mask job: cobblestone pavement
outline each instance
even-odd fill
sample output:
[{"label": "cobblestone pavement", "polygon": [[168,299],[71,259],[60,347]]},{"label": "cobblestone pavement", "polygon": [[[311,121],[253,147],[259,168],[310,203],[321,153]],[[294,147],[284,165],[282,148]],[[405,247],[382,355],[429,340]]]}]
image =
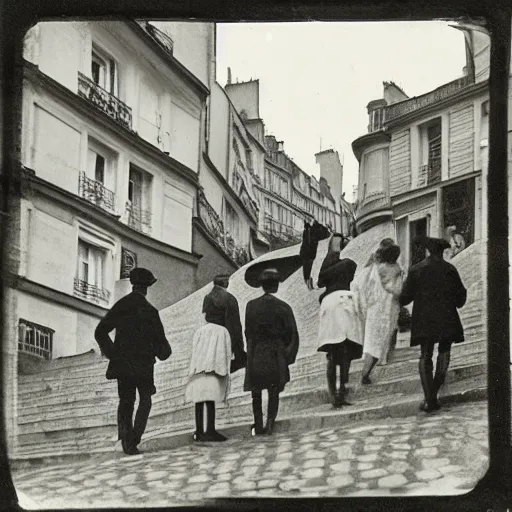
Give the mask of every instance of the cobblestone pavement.
[{"label": "cobblestone pavement", "polygon": [[370,423],[341,425],[338,429],[323,430],[298,434],[280,434],[243,440],[234,438],[219,444],[192,445],[172,450],[146,453],[133,457],[116,454],[107,459],[94,459],[65,465],[34,468],[16,472],[13,476],[17,490],[42,508],[75,508],[122,506],[151,506],[197,504],[209,498],[226,497],[303,497],[408,494],[461,494],[469,491],[486,472],[488,460],[487,402],[447,406],[432,415],[420,414],[406,418],[378,420]]}]

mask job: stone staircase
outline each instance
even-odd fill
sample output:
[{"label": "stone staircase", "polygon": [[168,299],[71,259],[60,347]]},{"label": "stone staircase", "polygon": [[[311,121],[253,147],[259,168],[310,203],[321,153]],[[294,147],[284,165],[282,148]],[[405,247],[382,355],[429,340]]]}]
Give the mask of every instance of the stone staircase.
[{"label": "stone staircase", "polygon": [[[18,386],[18,446],[10,458],[21,460],[46,455],[57,456],[112,452],[116,437],[117,382],[104,379],[107,361],[95,352],[52,361],[31,375],[20,375]],[[184,389],[186,385],[191,336],[200,321],[201,301],[210,287],[206,287],[160,313],[173,348],[170,362],[157,363],[155,373],[157,393],[153,398],[153,406],[146,437],[170,436],[174,432],[191,432],[193,428],[193,408],[184,402]],[[325,355],[315,352],[319,290],[307,292],[300,270],[282,285],[279,295],[291,305],[297,315],[301,346],[296,364],[291,369],[291,380],[282,396],[279,417],[296,414],[307,415],[307,411],[328,402],[325,373]],[[461,312],[467,342],[453,347],[450,372],[442,393],[449,394],[463,383],[466,389],[486,387],[486,336],[481,265],[482,245],[474,244],[459,255],[454,261],[468,290],[468,302]],[[417,371],[418,347],[408,347],[407,333],[400,333],[399,345],[407,348],[398,348],[386,366],[376,367],[372,386],[360,386],[359,381],[361,361],[354,362],[351,369],[350,400],[357,404],[376,404],[422,393]],[[233,423],[251,423],[251,394],[243,392],[243,370],[232,375],[232,389],[228,405],[218,409],[219,424],[225,427]],[[361,266],[372,248],[383,238],[390,235],[389,226],[362,234],[343,251]],[[238,298],[243,319],[246,302],[260,293],[243,283],[244,267],[235,274],[230,289]],[[317,274],[326,249],[326,244],[320,244],[312,275]],[[297,253],[299,247],[295,246],[273,253],[273,257]],[[270,260],[270,254],[261,258]]]}]

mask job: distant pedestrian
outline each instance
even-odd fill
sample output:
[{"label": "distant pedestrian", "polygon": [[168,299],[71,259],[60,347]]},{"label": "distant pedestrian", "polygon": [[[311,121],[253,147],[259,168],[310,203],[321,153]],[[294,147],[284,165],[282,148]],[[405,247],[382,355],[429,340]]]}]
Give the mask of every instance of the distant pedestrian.
[{"label": "distant pedestrian", "polygon": [[311,275],[312,266],[317,254],[318,243],[330,236],[330,232],[328,228],[315,220],[312,225],[306,222],[305,221],[301,246],[299,252],[302,262],[304,280],[310,292],[313,288],[313,283]]},{"label": "distant pedestrian", "polygon": [[[318,341],[318,351],[327,353],[327,383],[333,406],[337,408],[351,403],[346,401],[346,384],[348,383],[351,361],[362,357],[362,335],[354,304],[353,294],[350,290],[350,285],[353,280],[357,266],[355,262],[348,258],[340,259],[340,253],[349,241],[339,234],[333,234],[329,243],[329,249],[321,267],[317,284],[319,288],[326,288],[325,292],[319,297],[320,303]],[[338,388],[337,381],[337,370],[339,366],[340,383]]]},{"label": "distant pedestrian", "polygon": [[[157,309],[148,302],[146,298],[148,287],[153,285],[157,280],[149,270],[142,268],[135,268],[130,274],[130,281],[133,287],[133,291],[115,303],[111,309],[100,322],[95,331],[95,338],[105,356],[110,360],[107,371],[107,379],[117,379],[119,399],[118,416],[118,431],[124,453],[131,455],[139,453],[137,447],[145,430],[152,405],[152,395],[156,393],[154,382],[154,371],[155,357],[164,361],[173,353],[166,338],[163,326]],[[139,404],[133,424],[133,415],[137,389],[139,394]],[[115,329],[115,342],[111,340],[109,333]]]},{"label": "distant pedestrian", "polygon": [[[185,391],[186,400],[195,403],[195,414],[196,430],[194,434],[194,441],[202,441],[221,442],[227,440],[225,436],[216,431],[215,420],[216,402],[227,402],[230,380],[230,372],[245,366],[246,362],[238,302],[234,296],[228,292],[229,276],[225,275],[215,276],[213,289],[205,296],[203,303],[203,312],[207,323],[198,329],[194,334],[189,373],[190,378]],[[204,431],[204,411],[206,407],[207,417],[207,427]]]},{"label": "distant pedestrian", "polygon": [[364,339],[363,346],[364,360],[361,380],[363,384],[371,384],[370,374],[379,360],[385,365],[393,341],[397,327],[400,308],[398,300],[402,286],[403,272],[397,261],[400,254],[400,247],[389,239],[385,239],[381,243],[370,262],[354,281],[353,288],[356,300],[356,309],[361,322]]},{"label": "distant pedestrian", "polygon": [[[419,409],[429,412],[439,409],[438,392],[444,382],[449,367],[451,347],[453,343],[464,342],[464,333],[457,309],[464,306],[467,296],[467,292],[455,267],[443,259],[443,251],[450,247],[448,242],[442,239],[428,238],[424,241],[428,257],[410,269],[400,299],[400,305],[413,304],[411,331],[411,346],[421,345],[421,354],[419,362],[419,371],[425,398]],[[433,374],[433,350],[438,343],[438,353],[435,376]]]},{"label": "distant pedestrian", "polygon": [[449,247],[446,247],[445,252],[445,259],[449,260],[459,253],[465,249],[466,245],[464,238],[461,234],[457,232],[457,228],[454,224],[445,229],[446,231],[446,235],[445,239],[449,242]]},{"label": "distant pedestrian", "polygon": [[[279,395],[284,389],[285,385],[290,379],[289,366],[295,362],[299,346],[299,337],[295,319],[292,309],[288,304],[273,295],[278,291],[280,275],[277,270],[270,268],[262,271],[259,280],[265,294],[249,302],[246,307],[245,330],[247,345],[247,366],[244,386],[244,390],[252,392],[252,401],[254,417],[254,424],[252,428],[252,435],[272,434],[273,432],[279,406]],[[265,388],[268,392],[268,410],[266,427],[263,429],[262,392]]]}]

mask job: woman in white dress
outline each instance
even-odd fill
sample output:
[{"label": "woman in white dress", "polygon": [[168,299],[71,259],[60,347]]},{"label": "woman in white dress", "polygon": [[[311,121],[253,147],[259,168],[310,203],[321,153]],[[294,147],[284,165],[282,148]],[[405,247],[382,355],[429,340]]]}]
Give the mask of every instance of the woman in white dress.
[{"label": "woman in white dress", "polygon": [[[341,235],[335,234],[331,237],[328,253],[324,260],[319,274],[318,283],[319,288],[326,287],[325,291],[320,297],[320,305],[318,340],[317,351],[326,352],[327,358],[327,382],[333,405],[335,408],[351,404],[345,399],[351,361],[362,357],[362,335],[354,306],[353,295],[350,288],[357,266],[355,262],[348,258],[340,259],[340,253],[348,241]],[[337,384],[337,367],[339,367],[340,379],[339,390]]]},{"label": "woman in white dress", "polygon": [[377,362],[387,355],[391,341],[397,326],[400,307],[398,302],[403,280],[403,272],[397,261],[400,254],[400,247],[394,244],[382,243],[374,256],[373,261],[355,280],[353,284],[356,300],[356,308],[362,327],[364,339],[363,344],[364,359],[362,375],[362,384],[371,384],[370,374]]},{"label": "woman in white dress", "polygon": [[[226,437],[216,431],[215,426],[215,404],[221,402],[227,403],[230,386],[230,374],[232,363],[232,356],[235,356],[236,368],[245,366],[246,355],[243,349],[243,337],[239,314],[238,304],[234,296],[227,291],[229,276],[217,276],[214,281],[214,286],[211,292],[204,298],[203,311],[207,323],[199,328],[194,334],[191,359],[189,369],[189,380],[185,392],[185,400],[195,403],[195,410],[196,430],[194,434],[194,441],[226,441]],[[204,432],[204,410],[206,406],[207,416],[207,428]]]}]

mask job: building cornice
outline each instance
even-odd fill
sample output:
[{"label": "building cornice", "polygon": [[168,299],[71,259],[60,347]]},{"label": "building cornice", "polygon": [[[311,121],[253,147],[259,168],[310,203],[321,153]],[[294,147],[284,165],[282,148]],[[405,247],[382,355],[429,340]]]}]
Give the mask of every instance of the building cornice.
[{"label": "building cornice", "polygon": [[483,173],[479,170],[453,178],[435,183],[421,188],[408,191],[391,197],[391,202],[393,206],[397,205],[422,196],[435,193],[438,189],[464,180],[479,177]]},{"label": "building cornice", "polygon": [[383,130],[379,130],[374,132],[368,133],[358,138],[352,142],[352,149],[358,161],[360,162],[362,154],[366,148],[372,145],[380,144],[389,143],[391,139],[390,135]]},{"label": "building cornice", "polygon": [[126,23],[141,39],[145,41],[148,46],[168,64],[170,68],[177,72],[181,78],[194,88],[196,93],[200,95],[204,100],[210,93],[209,88],[182,64],[171,54],[166,50],[136,21],[130,21]]},{"label": "building cornice", "polygon": [[108,309],[103,307],[66,293],[46,286],[21,276],[15,276],[9,287],[33,296],[49,300],[53,302],[77,311],[94,316],[98,318],[102,318],[107,313]]},{"label": "building cornice", "polygon": [[83,218],[117,235],[131,240],[150,249],[193,265],[197,266],[202,256],[194,253],[191,253],[170,245],[138,231],[120,222],[118,215],[111,214],[80,197],[38,177],[31,169],[23,174],[30,182],[32,191],[70,208],[75,212],[79,213]]},{"label": "building cornice", "polygon": [[239,206],[252,222],[256,226],[256,221],[254,217],[237,194],[235,192],[221,173],[216,167],[206,152],[203,152],[203,157],[205,162],[209,168],[215,176],[221,183],[223,187],[227,192],[232,200]]},{"label": "building cornice", "polygon": [[190,183],[197,187],[199,181],[198,174],[191,169],[143,139],[134,132],[122,126],[87,100],[74,93],[69,89],[47,75],[41,72],[37,66],[25,60],[24,65],[24,74],[25,78],[45,87],[50,92],[73,109],[86,117],[95,124],[100,124],[105,128],[114,132],[128,144],[134,147],[154,162],[162,166],[168,172],[175,173]]},{"label": "building cornice", "polygon": [[[405,124],[411,124],[415,121],[423,117],[444,109],[464,100],[472,98],[488,90],[489,88],[489,84],[487,80],[478,83],[469,85],[449,96],[443,99],[426,106],[418,109],[389,121],[385,121],[384,123],[386,130],[389,129],[399,127]],[[415,98],[411,98],[404,101],[410,101]]]}]

